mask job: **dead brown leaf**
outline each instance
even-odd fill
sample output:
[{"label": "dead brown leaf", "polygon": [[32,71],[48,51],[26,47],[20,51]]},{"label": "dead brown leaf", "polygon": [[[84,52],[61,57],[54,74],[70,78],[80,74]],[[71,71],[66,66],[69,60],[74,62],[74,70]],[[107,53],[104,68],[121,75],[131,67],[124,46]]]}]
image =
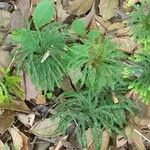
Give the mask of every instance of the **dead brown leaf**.
[{"label": "dead brown leaf", "polygon": [[92,130],[89,128],[90,129],[86,130],[86,137],[88,150],[94,150],[95,148],[93,141]]},{"label": "dead brown leaf", "polygon": [[[46,141],[42,142],[37,142],[35,147],[33,148],[36,150],[48,150],[49,146],[50,146],[50,142]],[[54,150],[54,146],[53,149],[51,150]]]},{"label": "dead brown leaf", "polygon": [[79,16],[86,13],[92,6],[94,2],[94,0],[73,0],[75,1],[62,0],[62,4],[64,9],[65,9],[67,13],[72,14]]},{"label": "dead brown leaf", "polygon": [[34,5],[40,2],[40,0],[31,0],[31,4]]},{"label": "dead brown leaf", "polygon": [[19,0],[19,2],[17,6],[17,10],[14,11],[11,15],[11,31],[13,31],[15,29],[24,27],[25,24],[27,20],[30,15],[30,0]]},{"label": "dead brown leaf", "polygon": [[3,114],[5,110],[2,110],[0,107],[0,115],[2,115]]},{"label": "dead brown leaf", "polygon": [[[53,120],[51,119],[45,119],[38,122],[30,129],[30,132],[38,136],[45,137],[55,136],[57,135],[53,132],[55,132],[58,126],[59,120],[59,118],[57,118]],[[59,135],[61,133],[56,134]]]},{"label": "dead brown leaf", "polygon": [[0,27],[4,27],[5,28],[9,27],[11,15],[12,14],[5,10],[0,10]]},{"label": "dead brown leaf", "polygon": [[[108,150],[108,149],[110,138],[109,134],[105,129],[102,134],[102,141],[101,150]],[[90,128],[86,131],[86,136],[87,140],[88,150],[95,150],[95,146],[93,140],[92,132]]]},{"label": "dead brown leaf", "polygon": [[137,3],[141,0],[128,0],[127,4],[128,6],[132,6],[132,5]]},{"label": "dead brown leaf", "polygon": [[7,106],[9,105],[1,105],[1,107],[0,105],[1,109],[10,110],[22,112],[29,113],[30,111],[28,107],[26,105],[24,101],[18,100],[12,100],[11,103],[11,105]]},{"label": "dead brown leaf", "polygon": [[112,38],[112,42],[113,42],[120,46],[120,50],[124,51],[128,53],[133,54],[137,46],[137,44],[129,37],[118,37],[120,38],[116,37],[114,37]]},{"label": "dead brown leaf", "polygon": [[59,141],[57,145],[54,150],[60,150],[64,145],[66,148],[70,147],[70,143],[66,141],[68,140],[67,139],[68,135],[67,135],[63,137],[59,140]]},{"label": "dead brown leaf", "polygon": [[15,115],[16,117],[16,112],[7,110],[5,110],[2,114],[1,116],[0,114],[0,134],[3,134],[12,124],[14,120]]},{"label": "dead brown leaf", "polygon": [[63,0],[57,0],[56,7],[56,17],[58,22],[63,22],[70,14],[67,13],[63,8],[63,6],[61,2]]},{"label": "dead brown leaf", "polygon": [[90,12],[88,13],[89,14],[84,17],[82,17],[78,20],[81,20],[83,23],[84,21],[84,23],[87,29],[88,25],[89,27],[91,23],[94,18],[95,14],[95,10],[93,9],[95,9],[94,5],[93,5]]},{"label": "dead brown leaf", "polygon": [[108,31],[117,30],[123,28],[125,25],[123,23],[117,22],[118,23],[114,23],[109,26]]},{"label": "dead brown leaf", "polygon": [[118,148],[125,147],[125,146],[127,143],[128,142],[127,139],[120,135],[118,135],[116,141],[116,148]]},{"label": "dead brown leaf", "polygon": [[150,119],[150,104],[147,104],[145,107],[145,118]]},{"label": "dead brown leaf", "polygon": [[60,83],[62,84],[60,85],[63,90],[68,92],[73,91],[73,88],[72,88],[69,76],[65,76],[63,79],[64,80]]},{"label": "dead brown leaf", "polygon": [[10,20],[11,24],[10,22],[11,26],[10,24],[11,28],[11,31],[15,30],[15,29],[24,27],[24,19],[23,18],[20,10],[18,10],[14,11],[11,15],[11,22]]},{"label": "dead brown leaf", "polygon": [[95,20],[96,24],[99,29],[101,33],[101,34],[105,34],[107,30],[108,27],[109,29],[109,27],[111,24],[112,23],[108,21],[104,21],[104,19],[102,17],[95,15]]},{"label": "dead brown leaf", "polygon": [[13,145],[14,149],[21,150],[23,146],[23,139],[19,132],[19,130],[15,127],[11,128],[8,129],[8,130],[10,133],[13,141]]},{"label": "dead brown leaf", "polygon": [[50,149],[48,150],[54,150],[54,146],[52,146],[48,148]]},{"label": "dead brown leaf", "polygon": [[110,138],[109,134],[107,130],[104,130],[102,134],[102,143],[101,150],[108,150],[108,149]]},{"label": "dead brown leaf", "polygon": [[141,117],[142,118],[148,118],[149,115],[150,117],[150,109],[148,108],[147,110],[146,106],[147,107],[141,100],[138,95],[138,94],[131,90],[131,91],[126,94],[127,97],[130,98],[135,102],[136,106],[137,106],[141,109],[135,114]]},{"label": "dead brown leaf", "polygon": [[44,96],[45,95],[39,94],[38,94],[35,100],[35,103],[38,105],[46,104],[46,100]]},{"label": "dead brown leaf", "polygon": [[101,0],[99,4],[99,11],[100,13],[98,14],[102,16],[104,20],[108,20],[114,16],[115,9],[119,4],[119,0]]},{"label": "dead brown leaf", "polygon": [[4,144],[0,139],[0,150],[10,150],[10,149],[7,144]]},{"label": "dead brown leaf", "polygon": [[128,27],[124,27],[126,28],[122,28],[118,29],[117,34],[117,36],[129,36],[130,32],[129,34],[130,31],[130,28]]},{"label": "dead brown leaf", "polygon": [[24,80],[22,84],[22,86],[24,89],[26,94],[24,95],[26,96],[25,99],[27,100],[36,99],[36,98],[38,94],[38,92],[32,82],[28,75],[23,73],[22,76],[24,77],[22,77]]},{"label": "dead brown leaf", "polygon": [[0,51],[0,67],[7,67],[9,65],[10,53],[11,52],[5,51],[4,52],[1,48]]},{"label": "dead brown leaf", "polygon": [[[28,18],[30,15],[30,0],[19,0],[18,7],[19,11],[20,10],[23,17],[25,19],[29,19]],[[27,20],[23,20],[25,21]]]},{"label": "dead brown leaf", "polygon": [[23,142],[23,148],[22,146],[21,150],[29,150],[28,143],[28,138],[24,133],[20,132],[18,133],[22,136]]},{"label": "dead brown leaf", "polygon": [[124,130],[128,140],[131,140],[134,144],[137,150],[145,150],[145,147],[143,143],[142,137],[134,131],[134,128],[130,125],[128,125]]},{"label": "dead brown leaf", "polygon": [[26,126],[30,128],[32,127],[34,122],[35,116],[35,115],[36,114],[32,113],[28,115],[22,114],[18,114],[17,116],[20,121]]}]

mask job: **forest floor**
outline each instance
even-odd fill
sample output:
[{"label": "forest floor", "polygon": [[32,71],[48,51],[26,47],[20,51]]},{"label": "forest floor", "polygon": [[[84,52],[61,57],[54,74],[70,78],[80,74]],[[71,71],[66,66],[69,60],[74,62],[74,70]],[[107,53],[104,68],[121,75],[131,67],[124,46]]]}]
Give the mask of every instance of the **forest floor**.
[{"label": "forest floor", "polygon": [[[55,136],[51,137],[47,137],[47,133],[52,133],[57,127],[57,120],[54,121],[46,119],[48,113],[54,113],[55,102],[47,101],[45,97],[35,89],[29,77],[23,73],[22,78],[22,86],[25,91],[25,101],[18,101],[14,100],[11,105],[11,107],[0,107],[0,150],[4,150],[3,148],[5,144],[5,150],[11,149],[12,145],[17,145],[17,150],[63,150],[67,149],[68,150],[79,149],[74,139],[68,140],[68,135]],[[130,27],[126,23],[127,20],[132,9],[131,4],[138,3],[138,0],[92,0],[55,0],[56,14],[56,18],[58,22],[68,22],[76,18],[80,18],[86,25],[89,30],[93,28],[99,29],[102,34],[108,37],[110,37],[113,42],[120,45],[120,50],[125,52],[130,55],[136,53],[138,46],[134,40],[130,33]],[[117,135],[112,138],[106,131],[104,131],[102,141],[102,150],[141,150],[150,149],[150,105],[145,105],[141,102],[136,94],[132,92],[128,93],[128,94],[132,100],[139,104],[142,109],[134,116],[129,119],[127,124],[124,129],[126,136]],[[14,46],[11,40],[11,33],[14,29],[24,27],[24,20],[25,20],[32,16],[32,14],[34,7],[40,0],[0,0],[0,67],[8,66],[11,59],[11,52]],[[88,150],[94,150],[94,148],[90,132],[87,129]],[[65,88],[69,88],[67,84],[67,78]]]}]

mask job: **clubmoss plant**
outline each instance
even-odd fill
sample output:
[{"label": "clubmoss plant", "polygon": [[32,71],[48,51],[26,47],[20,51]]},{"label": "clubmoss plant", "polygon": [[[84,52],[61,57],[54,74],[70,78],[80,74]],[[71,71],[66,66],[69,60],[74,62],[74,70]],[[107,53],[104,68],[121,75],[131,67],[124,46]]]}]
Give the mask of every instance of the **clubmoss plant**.
[{"label": "clubmoss plant", "polygon": [[143,2],[142,0],[140,5],[136,5],[134,10],[131,13],[130,17],[129,22],[131,26],[131,30],[135,39],[137,40],[140,45],[139,52],[140,53],[136,54],[130,58],[130,63],[126,69],[125,67],[125,76],[130,79],[131,83],[130,81],[129,89],[131,89],[140,96],[140,98],[144,103],[148,104],[150,100],[150,82],[149,78],[150,72],[149,70],[150,66],[150,1],[148,0],[144,0]]},{"label": "clubmoss plant", "polygon": [[19,63],[18,67],[23,69],[28,73],[31,78],[31,79],[38,89],[41,90],[48,91],[46,90],[53,91],[55,86],[59,87],[60,82],[65,72],[64,67],[62,63],[62,56],[65,52],[64,47],[65,49],[65,41],[67,37],[67,35],[65,31],[64,32],[64,27],[57,23],[53,21],[54,9],[54,7],[52,1],[47,0],[43,0],[38,4],[33,13],[33,19],[34,27],[25,28],[16,30],[12,33],[12,37],[14,41],[20,44],[20,48],[18,50],[17,62]]},{"label": "clubmoss plant", "polygon": [[[11,34],[13,38],[20,46],[16,60],[18,65],[17,65],[19,69],[24,69],[29,75],[31,79],[38,89],[42,91],[54,92],[56,87],[60,87],[63,76],[70,76],[69,72],[79,70],[80,74],[76,83],[73,83],[75,88],[73,93],[66,93],[66,90],[62,94],[65,98],[65,102],[61,102],[60,97],[58,99],[59,104],[56,108],[57,112],[53,117],[60,117],[60,121],[58,129],[59,130],[65,131],[69,125],[73,122],[76,124],[76,131],[79,142],[83,147],[87,147],[85,133],[88,128],[92,128],[93,138],[97,150],[100,149],[101,142],[99,141],[102,135],[102,130],[107,129],[111,135],[114,132],[120,132],[126,122],[125,112],[132,112],[133,105],[130,100],[126,99],[124,95],[120,89],[124,88],[125,84],[124,80],[122,77],[122,70],[124,66],[123,61],[127,56],[122,52],[108,39],[104,37],[95,29],[89,32],[87,31],[83,22],[76,20],[72,23],[71,27],[67,27],[58,23],[53,20],[54,10],[53,2],[49,0],[42,0],[35,9],[33,15],[33,23],[31,19],[32,26],[28,28],[18,29]],[[114,94],[117,101],[118,102],[114,102]],[[68,32],[69,29],[74,32]]]}]

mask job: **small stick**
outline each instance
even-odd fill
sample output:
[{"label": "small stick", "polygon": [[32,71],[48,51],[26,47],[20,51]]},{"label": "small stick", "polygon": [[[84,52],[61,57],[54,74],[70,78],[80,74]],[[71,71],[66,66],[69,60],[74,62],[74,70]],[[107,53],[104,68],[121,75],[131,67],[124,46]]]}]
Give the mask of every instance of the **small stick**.
[{"label": "small stick", "polygon": [[147,141],[150,143],[150,140],[147,138],[137,130],[135,129],[133,130]]}]

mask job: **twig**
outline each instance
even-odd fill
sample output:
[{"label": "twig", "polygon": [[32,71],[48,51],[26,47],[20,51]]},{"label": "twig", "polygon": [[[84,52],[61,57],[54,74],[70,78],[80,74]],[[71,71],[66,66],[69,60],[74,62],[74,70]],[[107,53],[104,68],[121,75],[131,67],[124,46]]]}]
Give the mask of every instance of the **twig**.
[{"label": "twig", "polygon": [[137,130],[135,129],[133,130],[147,141],[150,143],[150,140],[147,138]]}]

